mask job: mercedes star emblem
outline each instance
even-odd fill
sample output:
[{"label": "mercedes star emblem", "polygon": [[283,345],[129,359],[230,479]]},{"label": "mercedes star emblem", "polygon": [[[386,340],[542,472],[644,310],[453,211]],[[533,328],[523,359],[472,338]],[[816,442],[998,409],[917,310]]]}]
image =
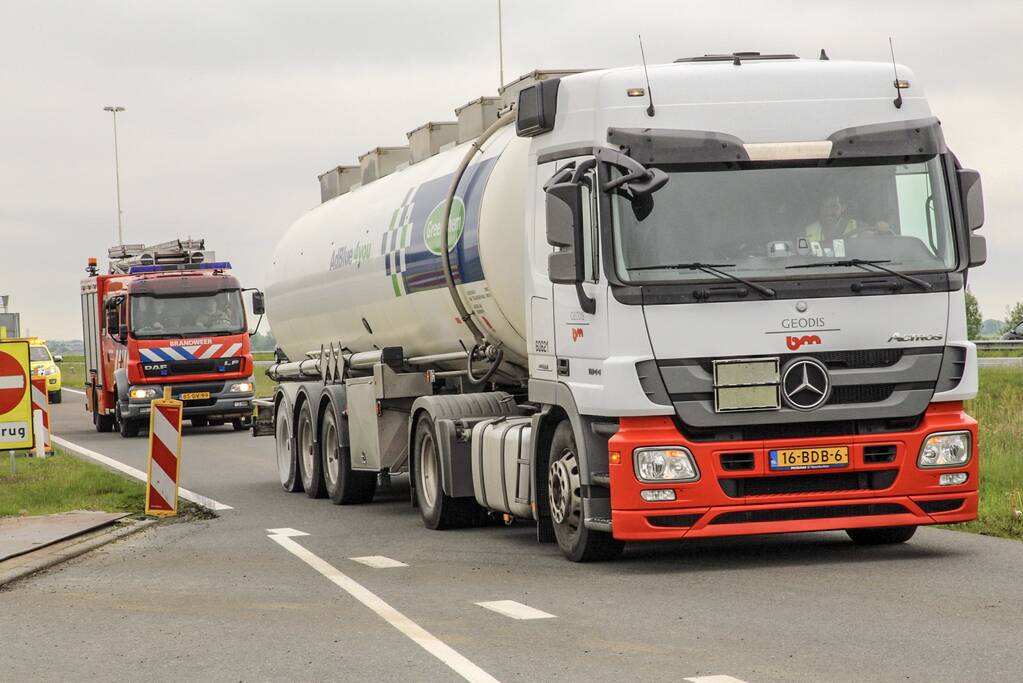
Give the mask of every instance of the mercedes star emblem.
[{"label": "mercedes star emblem", "polygon": [[785,370],[782,379],[783,394],[788,405],[796,410],[807,411],[817,409],[826,402],[830,395],[831,383],[826,367],[820,362],[812,358],[800,358],[790,363]]}]

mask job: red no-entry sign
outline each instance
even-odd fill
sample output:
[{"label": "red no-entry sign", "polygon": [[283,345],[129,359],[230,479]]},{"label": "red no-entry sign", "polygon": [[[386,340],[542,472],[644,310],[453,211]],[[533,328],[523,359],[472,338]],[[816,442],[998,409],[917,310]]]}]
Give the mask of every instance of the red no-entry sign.
[{"label": "red no-entry sign", "polygon": [[11,412],[24,400],[29,385],[26,373],[21,362],[6,351],[0,350],[0,415]]}]

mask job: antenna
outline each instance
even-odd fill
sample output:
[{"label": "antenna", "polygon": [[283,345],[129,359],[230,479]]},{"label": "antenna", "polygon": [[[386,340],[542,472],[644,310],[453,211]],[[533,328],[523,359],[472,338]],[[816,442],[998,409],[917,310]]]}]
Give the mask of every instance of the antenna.
[{"label": "antenna", "polygon": [[499,89],[504,87],[503,52],[503,38],[502,15],[502,5],[501,0],[497,0],[498,18],[498,33],[499,55]]},{"label": "antenna", "polygon": [[893,102],[894,106],[900,110],[903,104],[903,99],[901,93],[901,85],[898,76],[896,63],[893,46],[893,42],[891,36],[889,37],[890,52],[893,66],[894,80],[893,84],[896,90],[897,95]]},{"label": "antenna", "polygon": [[641,52],[641,57],[643,65],[646,82],[646,89],[649,100],[649,103],[646,112],[649,117],[654,117],[655,113],[655,110],[652,98],[652,90],[651,92],[649,77],[641,35],[637,35]]}]

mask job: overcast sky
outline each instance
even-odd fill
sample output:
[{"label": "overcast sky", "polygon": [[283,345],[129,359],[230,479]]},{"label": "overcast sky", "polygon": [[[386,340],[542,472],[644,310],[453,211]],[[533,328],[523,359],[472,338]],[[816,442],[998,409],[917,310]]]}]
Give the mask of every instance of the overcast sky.
[{"label": "overcast sky", "polygon": [[[0,286],[32,333],[54,339],[81,338],[78,290],[86,260],[117,241],[111,117],[103,105],[126,106],[118,121],[126,242],[153,242],[179,237],[205,237],[221,258],[229,259],[245,285],[261,287],[277,237],[320,197],[316,175],[375,146],[406,144],[405,133],[430,120],[452,120],[454,107],[497,89],[496,0],[321,1],[4,2],[0,7],[0,231]],[[964,164],[982,171],[986,198],[989,263],[969,277],[985,317],[1001,317],[1007,304],[1023,298],[1019,176],[1023,111],[1023,2],[930,0],[925,2],[858,1],[754,2],[504,0],[505,80],[535,68],[624,66],[638,62],[637,33],[642,33],[650,63],[719,51],[756,50],[815,56],[823,46],[833,59],[887,59],[887,36],[894,36],[897,59],[913,68],[942,124],[948,142]]]}]

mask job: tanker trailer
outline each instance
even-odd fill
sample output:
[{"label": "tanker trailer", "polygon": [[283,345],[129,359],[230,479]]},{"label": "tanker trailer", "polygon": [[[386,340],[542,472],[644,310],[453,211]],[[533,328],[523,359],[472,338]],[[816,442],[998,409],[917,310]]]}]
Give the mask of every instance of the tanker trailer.
[{"label": "tanker trailer", "polygon": [[458,110],[458,123],[429,123],[409,133],[409,147],[380,147],[320,177],[322,203],[290,226],[274,253],[266,294],[267,313],[281,348],[268,374],[280,382],[273,398],[259,404],[253,434],[274,434],[279,478],[284,489],[344,505],[371,502],[378,482],[408,472],[413,504],[431,530],[478,524],[488,515],[533,521],[540,542],[554,542],[575,562],[614,557],[627,541],[842,529],[857,543],[906,542],[918,525],[973,520],[977,503],[977,424],[962,409],[977,388],[976,349],[966,338],[963,298],[966,271],[985,262],[980,175],[957,164],[912,72],[900,65],[894,89],[890,65],[806,60],[792,56],[734,52],[649,67],[649,84],[642,67],[584,72],[535,72]]}]

